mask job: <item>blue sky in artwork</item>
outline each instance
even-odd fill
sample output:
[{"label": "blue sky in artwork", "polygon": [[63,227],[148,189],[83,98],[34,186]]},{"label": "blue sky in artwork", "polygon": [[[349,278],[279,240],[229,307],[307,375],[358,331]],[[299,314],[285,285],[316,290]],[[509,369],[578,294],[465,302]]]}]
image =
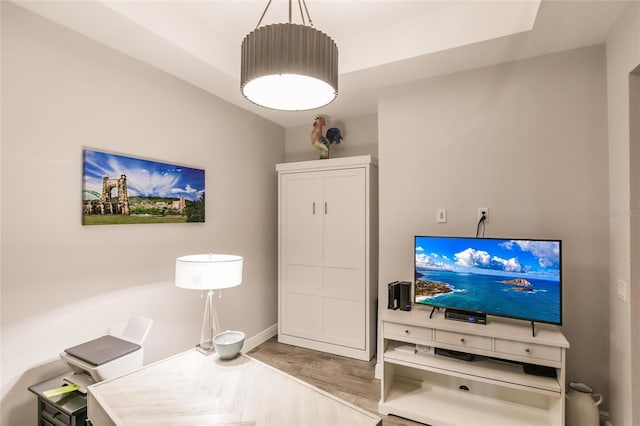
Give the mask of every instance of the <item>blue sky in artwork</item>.
[{"label": "blue sky in artwork", "polygon": [[489,274],[512,275],[524,277],[528,276],[550,280],[560,280],[560,241],[530,240],[516,240],[433,237],[416,237],[415,242],[416,267],[420,269],[443,270],[481,274]]},{"label": "blue sky in artwork", "polygon": [[111,179],[119,178],[124,173],[127,177],[128,196],[148,196],[177,198],[182,196],[189,200],[198,200],[205,189],[205,174],[204,170],[119,155],[91,150],[85,150],[83,164],[83,189],[100,193],[102,189],[103,177],[107,176]]}]

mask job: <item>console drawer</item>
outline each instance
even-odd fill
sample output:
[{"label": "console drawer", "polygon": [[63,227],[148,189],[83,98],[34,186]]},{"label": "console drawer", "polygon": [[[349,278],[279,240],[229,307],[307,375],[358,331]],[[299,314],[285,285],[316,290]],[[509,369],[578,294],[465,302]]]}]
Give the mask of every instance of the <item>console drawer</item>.
[{"label": "console drawer", "polygon": [[495,350],[496,352],[527,357],[555,361],[561,361],[562,353],[562,349],[558,347],[511,341],[507,340],[497,339],[495,341]]},{"label": "console drawer", "polygon": [[444,343],[461,347],[489,350],[492,350],[492,339],[488,337],[445,331],[437,330],[435,338],[436,342]]},{"label": "console drawer", "polygon": [[419,327],[388,322],[384,322],[384,338],[408,338],[431,342],[433,341],[433,330],[429,328]]},{"label": "console drawer", "polygon": [[61,410],[51,404],[39,399],[40,408],[39,413],[41,420],[45,421],[53,425],[57,426],[72,425],[72,418]]}]

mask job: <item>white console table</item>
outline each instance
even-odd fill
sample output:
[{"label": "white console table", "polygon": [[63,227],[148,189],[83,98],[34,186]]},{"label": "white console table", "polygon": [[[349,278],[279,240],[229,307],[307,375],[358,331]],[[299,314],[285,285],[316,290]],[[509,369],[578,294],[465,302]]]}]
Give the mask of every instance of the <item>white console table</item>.
[{"label": "white console table", "polygon": [[[444,311],[436,311],[429,319],[430,309],[414,308],[411,312],[386,310],[381,317],[383,340],[382,363],[383,373],[379,412],[386,415],[393,414],[432,425],[517,426],[564,426],[565,374],[565,361],[568,342],[558,327],[535,323],[536,336],[532,336],[532,328],[529,322],[489,316],[486,325],[444,319]],[[548,377],[524,373],[522,363],[555,368],[557,377]],[[474,361],[468,361],[433,354],[434,347],[474,354]],[[415,352],[410,350],[417,345],[424,350]]]}]

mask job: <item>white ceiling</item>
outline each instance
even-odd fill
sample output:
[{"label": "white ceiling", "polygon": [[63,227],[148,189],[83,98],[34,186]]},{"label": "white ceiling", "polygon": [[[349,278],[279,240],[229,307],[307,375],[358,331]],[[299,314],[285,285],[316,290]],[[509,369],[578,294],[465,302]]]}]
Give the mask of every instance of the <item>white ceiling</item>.
[{"label": "white ceiling", "polygon": [[[109,1],[91,0],[57,1],[14,0],[17,4],[120,51],[146,62],[234,104],[286,127],[308,124],[318,113],[336,119],[373,113],[377,111],[377,95],[381,88],[443,74],[605,42],[608,31],[630,1],[612,0],[597,1],[583,0],[423,0],[413,1],[389,0],[305,0],[314,26],[333,38],[339,48],[339,94],[337,100],[322,109],[296,112],[273,111],[252,104],[243,98],[239,91],[240,50],[242,39],[255,28],[268,0],[123,0]],[[274,0],[261,25],[288,21],[288,0]],[[293,22],[302,24],[297,0],[293,0]]]}]

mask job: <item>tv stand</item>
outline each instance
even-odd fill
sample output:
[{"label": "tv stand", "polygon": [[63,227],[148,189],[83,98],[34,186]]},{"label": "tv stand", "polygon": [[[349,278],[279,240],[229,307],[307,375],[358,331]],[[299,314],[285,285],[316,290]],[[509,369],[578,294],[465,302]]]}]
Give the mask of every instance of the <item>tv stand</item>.
[{"label": "tv stand", "polygon": [[436,306],[433,306],[433,307],[429,316],[430,320],[432,318],[435,310],[437,309],[439,312],[440,308]]},{"label": "tv stand", "polygon": [[[569,344],[558,327],[547,324],[537,324],[535,338],[531,336],[531,330],[526,321],[494,317],[486,325],[446,320],[441,311],[432,312],[432,318],[428,318],[428,308],[415,306],[411,311],[384,311],[380,317],[383,342],[380,357],[383,369],[379,413],[396,415],[431,425],[454,424],[506,424],[516,426],[562,426],[564,422],[566,350]],[[436,349],[474,354],[472,362],[434,354]],[[522,364],[528,364],[537,372],[540,366],[545,374],[526,374]],[[430,350],[411,352],[406,350],[407,344],[415,344],[417,348]]]}]

